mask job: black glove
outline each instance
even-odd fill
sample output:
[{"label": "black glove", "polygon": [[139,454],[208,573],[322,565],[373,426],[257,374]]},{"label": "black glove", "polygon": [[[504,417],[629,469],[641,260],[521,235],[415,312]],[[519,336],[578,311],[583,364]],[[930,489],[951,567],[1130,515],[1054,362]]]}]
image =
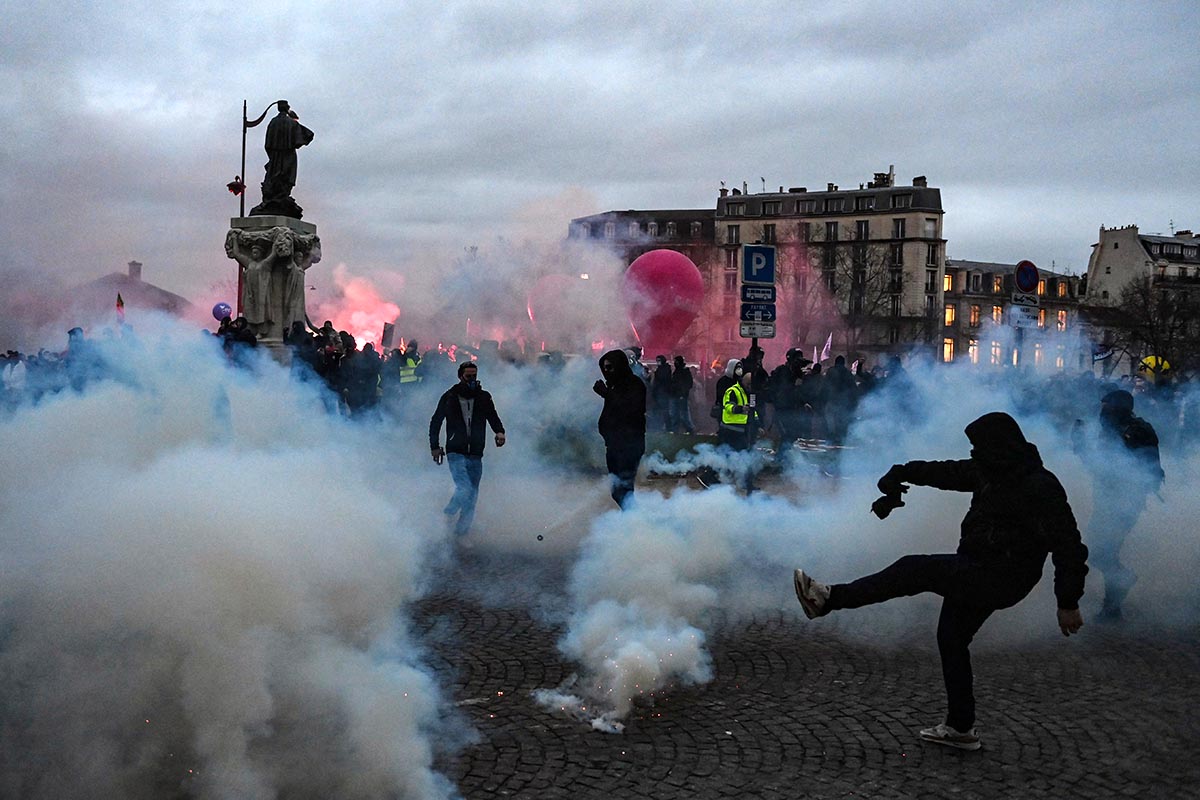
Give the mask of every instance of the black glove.
[{"label": "black glove", "polygon": [[880,520],[885,519],[894,509],[906,505],[899,494],[885,494],[872,503],[871,510]]},{"label": "black glove", "polygon": [[904,466],[898,464],[892,466],[890,470],[877,482],[878,489],[885,495],[898,496],[908,491],[908,486],[904,485]]}]

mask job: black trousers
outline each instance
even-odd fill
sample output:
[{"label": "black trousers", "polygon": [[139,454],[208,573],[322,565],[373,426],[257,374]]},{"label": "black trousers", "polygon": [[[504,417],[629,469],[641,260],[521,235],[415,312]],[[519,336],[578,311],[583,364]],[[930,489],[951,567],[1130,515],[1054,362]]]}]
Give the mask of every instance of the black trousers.
[{"label": "black trousers", "polygon": [[932,592],[944,597],[937,630],[937,639],[948,703],[947,724],[961,731],[969,730],[975,723],[975,703],[969,645],[982,625],[993,612],[1014,605],[1026,596],[1040,579],[1045,557],[979,562],[957,554],[941,555],[911,555],[903,557],[882,571],[847,584],[832,585],[825,610],[857,608],[900,597]]},{"label": "black trousers", "polygon": [[611,496],[623,510],[628,496],[633,493],[637,471],[645,449],[644,441],[628,443],[610,444],[606,447],[606,466],[610,474],[611,488]]}]

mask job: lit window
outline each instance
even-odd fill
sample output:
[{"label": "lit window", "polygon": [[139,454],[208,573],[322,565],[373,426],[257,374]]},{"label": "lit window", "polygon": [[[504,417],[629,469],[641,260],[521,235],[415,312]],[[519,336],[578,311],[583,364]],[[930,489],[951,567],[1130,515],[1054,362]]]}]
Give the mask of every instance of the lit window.
[{"label": "lit window", "polygon": [[1065,361],[1064,348],[1060,345],[1057,350],[1055,361],[1055,368],[1062,371],[1065,367]]},{"label": "lit window", "polygon": [[1044,355],[1042,343],[1036,343],[1034,347],[1034,365],[1039,367],[1044,365]]},{"label": "lit window", "polygon": [[1003,307],[999,305],[992,305],[992,321],[996,324],[1003,324]]},{"label": "lit window", "polygon": [[1038,314],[1038,321],[1037,325],[1040,329],[1045,327],[1046,311],[1045,309],[1039,309]]},{"label": "lit window", "polygon": [[953,273],[947,272],[943,277],[943,292],[949,292],[953,291]]},{"label": "lit window", "polygon": [[1000,294],[1003,290],[1003,276],[999,274],[993,275],[992,288],[993,293]]},{"label": "lit window", "polygon": [[946,326],[950,326],[955,323],[956,315],[956,306],[948,303],[944,308],[944,317]]},{"label": "lit window", "polygon": [[727,244],[736,244],[740,243],[740,225],[729,225],[727,228]]},{"label": "lit window", "polygon": [[1057,330],[1061,332],[1065,331],[1067,328],[1067,316],[1068,312],[1065,310],[1059,310],[1057,313]]},{"label": "lit window", "polygon": [[1044,296],[1046,292],[1046,281],[1043,279],[1039,281],[1037,287],[1037,294],[1040,296]]},{"label": "lit window", "polygon": [[1067,285],[1065,281],[1060,280],[1057,285],[1057,296],[1061,298],[1066,296],[1067,292]]},{"label": "lit window", "polygon": [[979,362],[979,348],[978,341],[974,339],[970,339],[968,342],[968,354],[970,363],[977,365]]},{"label": "lit window", "polygon": [[980,325],[981,309],[979,305],[970,305],[969,322],[971,328],[977,327]]},{"label": "lit window", "polygon": [[997,341],[992,341],[990,347],[990,363],[993,365],[998,366],[1002,364],[1003,355],[1001,343]]},{"label": "lit window", "polygon": [[954,360],[954,338],[943,338],[943,361],[948,363]]}]

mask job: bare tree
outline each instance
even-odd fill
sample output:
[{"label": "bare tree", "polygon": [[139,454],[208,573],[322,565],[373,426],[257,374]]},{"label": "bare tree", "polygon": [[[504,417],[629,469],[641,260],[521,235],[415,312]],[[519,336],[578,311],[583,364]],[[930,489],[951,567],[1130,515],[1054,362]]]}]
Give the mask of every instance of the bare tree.
[{"label": "bare tree", "polygon": [[1105,344],[1137,364],[1146,356],[1158,356],[1176,370],[1200,368],[1200,303],[1195,295],[1199,287],[1186,281],[1146,275],[1133,278],[1121,290],[1115,306],[1090,306],[1085,312],[1090,324],[1104,330]]}]

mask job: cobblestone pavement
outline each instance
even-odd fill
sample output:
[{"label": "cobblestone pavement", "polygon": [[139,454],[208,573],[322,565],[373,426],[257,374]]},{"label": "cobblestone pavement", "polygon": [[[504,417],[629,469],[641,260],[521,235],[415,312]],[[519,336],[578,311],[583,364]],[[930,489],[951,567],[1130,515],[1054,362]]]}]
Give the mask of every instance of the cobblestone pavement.
[{"label": "cobblestone pavement", "polygon": [[907,798],[1017,798],[1200,797],[1200,627],[1156,633],[1090,625],[1068,645],[1044,638],[1016,645],[976,648],[974,658],[983,750],[962,752],[919,742],[917,729],[941,721],[945,706],[931,622],[903,644],[874,645],[853,619],[847,625],[806,622],[801,613],[769,612],[747,620],[716,621],[709,627],[715,679],[703,686],[674,688],[654,705],[636,707],[620,736],[596,732],[583,722],[549,713],[532,702],[531,690],[556,687],[575,668],[557,652],[567,564],[509,558],[501,568],[471,557],[439,581],[440,588],[417,608],[417,626],[430,648],[429,659],[478,738],[442,757],[437,765],[467,798]]}]

